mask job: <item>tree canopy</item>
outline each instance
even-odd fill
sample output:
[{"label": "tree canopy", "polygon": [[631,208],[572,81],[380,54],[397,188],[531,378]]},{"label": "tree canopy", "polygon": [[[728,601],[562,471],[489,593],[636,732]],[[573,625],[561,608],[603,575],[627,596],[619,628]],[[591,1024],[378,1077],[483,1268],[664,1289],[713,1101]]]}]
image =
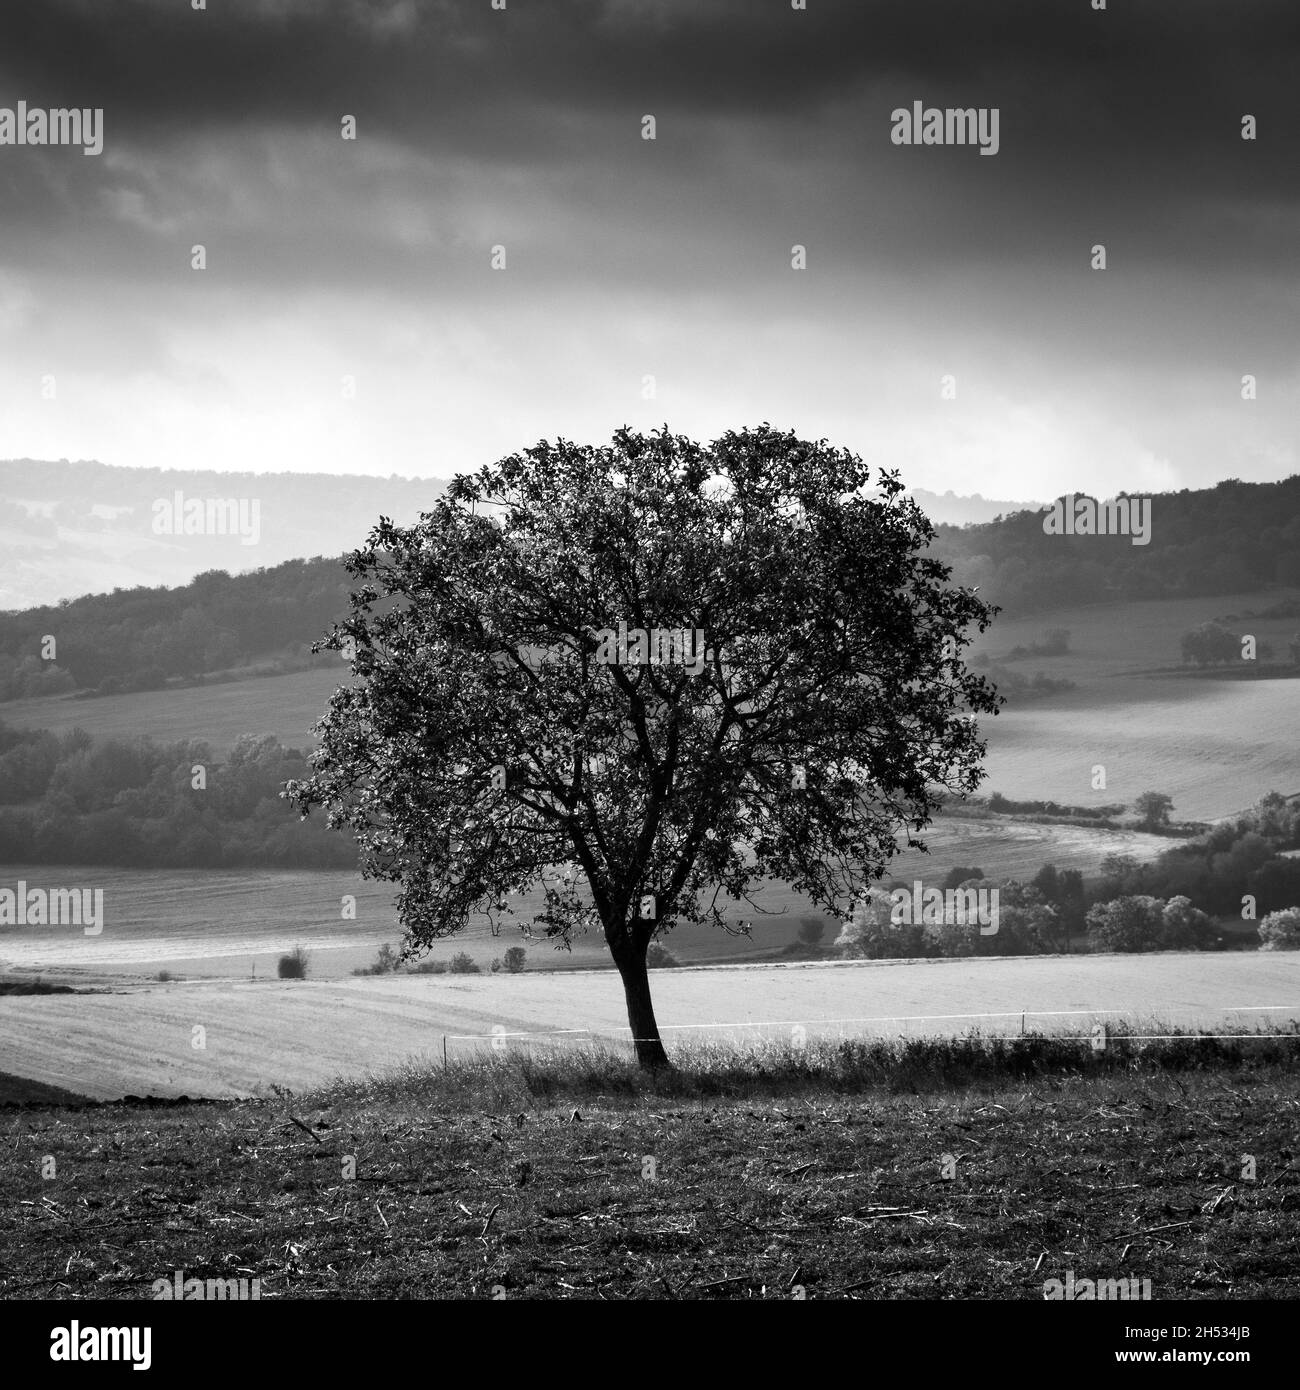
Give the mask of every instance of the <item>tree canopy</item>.
[{"label": "tree canopy", "polygon": [[647,947],[682,921],[726,924],[719,898],[744,899],[764,879],[780,879],[837,916],[886,869],[902,829],[913,847],[944,792],[970,792],[983,778],[977,714],[996,713],[1000,697],[961,661],[971,627],[984,632],[996,610],[950,581],[947,566],[923,553],[935,531],[891,470],[875,478],[857,455],[762,425],[701,445],[678,435],[619,430],[607,446],[545,442],[454,480],[434,508],[408,529],[383,519],[345,565],[357,581],[349,615],[323,644],[350,652],[356,681],[337,690],[321,723],[312,777],[285,790],[305,815],[315,805],[357,837],[364,874],[401,883],[398,905],[408,955],[464,926],[472,911],[509,912],[512,897],[541,879],[547,890],[544,930],[566,945],[575,931],[600,927],[622,977],[633,1036],[643,1066],[665,1063],[646,978]]}]

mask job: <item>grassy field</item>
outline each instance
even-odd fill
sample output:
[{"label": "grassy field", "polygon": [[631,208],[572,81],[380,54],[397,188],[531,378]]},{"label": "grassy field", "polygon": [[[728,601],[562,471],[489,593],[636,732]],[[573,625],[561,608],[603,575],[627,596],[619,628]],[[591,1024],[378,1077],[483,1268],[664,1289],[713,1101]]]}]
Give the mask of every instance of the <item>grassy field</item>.
[{"label": "grassy field", "polygon": [[[188,976],[243,978],[273,974],[278,957],[300,943],[312,951],[315,978],[339,978],[371,963],[381,942],[398,943],[393,885],[366,881],[351,872],[319,870],[134,870],[97,867],[2,865],[0,885],[103,888],[105,929],[92,939],[74,929],[6,928],[0,933],[0,970],[49,971],[84,980],[146,978],[164,968]],[[953,818],[940,820],[926,835],[929,855],[907,850],[894,861],[892,872],[903,879],[937,883],[954,866],[979,866],[989,877],[1031,877],[1045,861],[1091,873],[1106,854],[1123,852],[1146,861],[1169,847],[1169,840],[1136,832]],[[752,920],[751,936],[735,937],[712,927],[679,926],[666,939],[670,951],[685,964],[769,958],[796,939],[800,919],[820,913],[785,884],[770,884],[753,896],[762,913],[737,902],[727,907],[728,921]],[[543,908],[543,894],[537,889],[518,899],[518,917],[493,938],[487,917],[474,916],[464,934],[433,945],[429,956],[437,961],[465,951],[485,968],[509,946],[524,943],[532,966],[585,968],[608,959],[601,936],[577,937],[571,955],[540,938],[524,940],[519,925]],[[355,897],[355,919],[342,918],[345,896]],[[839,925],[827,918],[827,942],[833,940]]]},{"label": "grassy field", "polygon": [[[227,1097],[270,1094],[276,1085],[299,1089],[390,1067],[421,1055],[441,1060],[444,1035],[449,1059],[502,1050],[547,1053],[600,1038],[627,1049],[627,1017],[621,981],[613,970],[530,972],[519,975],[390,975],[330,981],[172,982],[95,993],[8,997],[0,1010],[0,1053],[5,1071],[100,1100],[138,1094]],[[1300,1020],[1300,952],[1000,958],[721,966],[655,971],[651,977],[658,1020],[670,1053],[705,1039],[735,1046],[757,1039],[840,1037],[959,1036],[974,1029],[990,1034],[1017,1034],[1025,1029],[1085,1036],[1094,1020],[1111,1024],[1151,1016],[1165,1024],[1238,1032],[1240,1027]]]},{"label": "grassy field", "polygon": [[[815,1046],[764,1050],[740,1059],[701,1054],[673,1076],[648,1081],[619,1060],[593,1053],[547,1069],[502,1059],[250,1103],[0,1111],[0,1298],[151,1298],[153,1280],[256,1278],[261,1298],[823,1299],[1043,1299],[1047,1279],[1149,1279],[1151,1298],[1295,1298],[1300,1247],[1300,1171],[1291,1038],[1271,1043],[1165,1043],[1145,1058],[1122,1046],[1096,1056],[1033,1037],[1010,1045]],[[1243,1154],[1254,1157],[1254,1179],[1243,1178]]]},{"label": "grassy field", "polygon": [[975,640],[971,653],[987,652],[994,662],[1003,662],[1015,646],[1029,647],[1049,629],[1064,628],[1071,632],[1069,653],[1059,657],[1025,656],[1009,664],[1027,674],[1036,669],[1086,685],[1103,685],[1119,680],[1143,680],[1153,675],[1189,674],[1194,668],[1182,668],[1180,641],[1186,631],[1206,621],[1221,621],[1238,633],[1250,633],[1274,646],[1277,659],[1286,660],[1287,645],[1300,627],[1300,618],[1250,618],[1246,616],[1300,598],[1300,589],[1281,588],[1264,593],[1210,597],[1174,598],[1068,608],[1024,618],[999,615],[987,633]]},{"label": "grassy field", "polygon": [[197,739],[208,741],[216,752],[225,754],[242,733],[275,734],[285,746],[304,748],[315,743],[309,730],[324,712],[332,691],[346,678],[346,669],[323,668],[277,676],[206,686],[80,699],[67,695],[0,703],[0,720],[20,728],[47,728],[60,733],[79,726],[97,738],[130,738],[145,735],[158,741]]},{"label": "grassy field", "polygon": [[[1279,680],[1244,683],[1150,682],[1141,699],[1104,702],[1097,694],[1081,690],[1054,697],[1050,701],[1006,711],[984,724],[988,742],[986,792],[997,791],[1012,799],[1052,800],[1086,807],[1124,802],[1129,808],[1143,791],[1158,790],[1172,796],[1177,819],[1212,820],[1244,809],[1272,789],[1288,795],[1300,790],[1300,682]],[[1093,767],[1105,767],[1106,789],[1092,790]]]},{"label": "grassy field", "polygon": [[[1237,597],[1166,600],[1065,610],[1032,619],[998,622],[972,649],[1000,662],[1015,646],[1029,646],[1050,628],[1069,629],[1070,653],[1059,657],[1032,656],[1012,663],[1013,670],[1072,680],[1078,688],[1035,702],[1008,706],[998,717],[981,721],[989,743],[985,792],[998,791],[1013,799],[1051,799],[1081,806],[1129,802],[1146,790],[1161,790],[1174,797],[1176,816],[1203,821],[1237,812],[1269,790],[1300,792],[1300,682],[1289,680],[1244,681],[1201,679],[1179,672],[1181,634],[1205,620],[1224,618],[1236,633],[1251,632],[1283,653],[1300,625],[1300,619],[1251,620],[1242,615],[1297,596],[1294,590]],[[1092,769],[1098,763],[1106,768],[1106,789],[1092,789]]]},{"label": "grassy field", "polygon": [[[396,939],[391,887],[338,871],[228,870],[142,870],[84,867],[9,865],[0,870],[0,885],[11,886],[21,880],[32,886],[102,888],[105,923],[100,934],[89,938],[76,928],[8,927],[0,935],[0,968],[26,974],[39,970],[80,982],[148,978],[165,968],[191,976],[234,978],[273,978],[278,957],[301,942],[312,952],[315,975],[343,975],[372,960],[381,941]],[[355,919],[343,919],[343,899],[355,897]]]}]

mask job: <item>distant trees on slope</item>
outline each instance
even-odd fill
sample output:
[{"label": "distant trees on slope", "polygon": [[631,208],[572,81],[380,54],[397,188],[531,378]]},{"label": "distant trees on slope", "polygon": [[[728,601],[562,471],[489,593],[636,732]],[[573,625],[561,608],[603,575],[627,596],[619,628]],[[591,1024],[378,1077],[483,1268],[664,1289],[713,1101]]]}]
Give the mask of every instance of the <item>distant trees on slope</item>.
[{"label": "distant trees on slope", "polygon": [[[953,568],[953,583],[980,586],[982,596],[1019,615],[1097,602],[1251,592],[1279,585],[1300,585],[1300,479],[1299,475],[1274,484],[1250,484],[1231,479],[1211,489],[1161,494],[1154,499],[1151,543],[1135,548],[1127,535],[1044,535],[1041,511],[1025,511],[965,528],[941,524],[929,550]],[[239,576],[212,569],[182,587],[123,589],[14,613],[0,613],[0,701],[79,688],[109,693],[157,688],[170,678],[192,678],[308,643],[346,610],[346,576],[338,559],[294,560]],[[1040,674],[1030,680],[1000,667],[995,678],[1000,687],[1023,701],[1070,687]],[[1207,638],[1194,638],[1183,657],[1203,665],[1241,656],[1220,640],[1212,657]],[[1048,644],[1012,651],[1006,661],[1068,651],[1068,633],[1053,629]],[[57,661],[42,660],[42,639],[48,634],[57,637]]]},{"label": "distant trees on slope", "polygon": [[1216,940],[1213,924],[1207,914],[1193,907],[1188,898],[1179,896],[1166,901],[1146,895],[1135,895],[1096,904],[1088,911],[1087,920],[1089,950],[1105,952],[1137,952],[1166,949],[1180,950],[1205,949]]},{"label": "distant trees on slope", "polygon": [[[1219,944],[1213,916],[1258,922],[1261,943],[1273,949],[1300,948],[1300,858],[1287,853],[1300,847],[1300,804],[1272,791],[1246,813],[1190,841],[1180,842],[1145,865],[1130,855],[1112,855],[1102,861],[1099,874],[1086,886],[1080,871],[1044,865],[1030,882],[986,879],[976,868],[954,868],[942,881],[943,888],[999,889],[1001,906],[998,932],[985,935],[963,922],[892,922],[889,894],[874,888],[870,901],[855,908],[835,944],[843,955],[872,958],[1028,954],[1084,948],[1094,951],[1127,951],[1209,949]],[[898,879],[890,887],[910,887]]]},{"label": "distant trees on slope", "polygon": [[[1019,615],[1113,600],[1237,594],[1284,585],[1300,585],[1300,476],[1260,485],[1231,480],[1203,490],[1155,495],[1150,544],[1134,547],[1126,535],[1043,535],[1043,512],[1017,512],[976,526],[939,525],[930,551],[950,566],[955,584],[980,586],[980,595]],[[346,577],[339,560],[316,557],[235,576],[211,569],[183,587],[121,589],[15,613],[0,613],[0,702],[77,688],[112,693],[157,688],[171,677],[193,678],[308,642],[346,610]],[[997,683],[1023,700],[1069,686],[1042,676],[1030,681],[1001,668]],[[1241,656],[1220,637],[1211,656],[1210,638],[1195,637],[1184,658],[1205,665]],[[1068,634],[1061,632],[1057,646],[1038,646],[1008,654],[1007,660],[1068,650]],[[57,637],[57,662],[42,659],[43,637]],[[30,531],[41,519],[33,516],[24,522]]]},{"label": "distant trees on slope", "polygon": [[226,759],[218,761],[208,743],[193,741],[158,743],[148,739],[95,741],[81,728],[58,736],[46,730],[17,730],[0,723],[0,862],[96,864],[146,868],[268,866],[315,868],[355,868],[356,849],[319,822],[302,822],[278,795],[284,782],[310,772],[302,751],[283,748],[274,736],[241,736]]},{"label": "distant trees on slope", "polygon": [[[103,693],[159,688],[170,677],[188,678],[246,663],[258,656],[296,648],[304,653],[311,640],[347,609],[346,575],[337,559],[292,560],[276,567],[235,576],[216,570],[201,574],[185,587],[122,590],[14,613],[0,613],[0,701],[76,688],[99,690]],[[43,660],[46,637],[55,638],[55,660]]]},{"label": "distant trees on slope", "polygon": [[991,522],[964,527],[940,524],[933,551],[953,567],[954,582],[980,586],[980,594],[1017,615],[1110,601],[1255,592],[1275,586],[1300,586],[1300,479],[1299,475],[1274,483],[1254,484],[1229,479],[1210,489],[1160,494],[1153,499],[1151,543],[1135,547],[1127,535],[1046,535],[1042,528],[1043,512],[1024,510]]}]

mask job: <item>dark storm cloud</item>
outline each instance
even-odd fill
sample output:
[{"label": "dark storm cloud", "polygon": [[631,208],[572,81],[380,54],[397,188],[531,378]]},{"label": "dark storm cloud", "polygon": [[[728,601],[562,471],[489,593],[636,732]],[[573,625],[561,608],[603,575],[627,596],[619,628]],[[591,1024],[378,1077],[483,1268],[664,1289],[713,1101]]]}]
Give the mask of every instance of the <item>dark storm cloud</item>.
[{"label": "dark storm cloud", "polygon": [[[500,422],[500,448],[547,431],[561,402],[582,398],[619,413],[648,372],[662,375],[666,403],[706,429],[749,411],[820,414],[819,432],[877,431],[907,458],[942,460],[927,486],[953,486],[977,468],[1007,467],[982,485],[990,496],[1044,495],[1043,459],[1064,491],[1089,457],[1155,480],[1212,475],[1236,449],[1259,447],[1275,469],[1295,463],[1294,413],[1284,401],[1296,364],[1300,6],[1293,0],[1112,0],[1104,13],[1079,0],[812,0],[802,13],[780,0],[511,1],[503,13],[478,0],[214,0],[200,13],[185,0],[49,0],[22,6],[0,2],[0,102],[104,107],[105,153],[0,148],[0,324],[12,328],[11,372],[30,373],[29,361],[99,368],[71,441],[62,417],[32,406],[21,451],[145,459],[162,413],[185,446],[344,455],[346,420],[308,406],[344,372],[359,372],[376,413],[356,425],[355,448],[416,449],[431,383],[440,391],[436,435],[471,458],[485,447],[483,419]],[[1000,108],[1000,153],[892,145],[890,112],[919,99],[927,105]],[[931,420],[939,372],[962,374],[962,409]],[[200,370],[227,384],[230,426],[186,374]],[[1245,416],[1235,384],[1250,369],[1270,387]],[[489,270],[488,249],[509,244],[510,274]],[[1088,269],[1092,242],[1108,244],[1107,274]],[[809,274],[790,272],[794,242],[808,245]],[[207,273],[190,272],[191,243],[208,246]],[[339,140],[342,114],[356,115],[360,139]],[[641,114],[656,114],[658,140],[639,139]],[[1259,140],[1239,139],[1244,113],[1258,117]]]},{"label": "dark storm cloud", "polygon": [[[482,0],[418,4],[413,0],[327,0],[323,3],[213,0],[209,10],[195,13],[181,0],[135,0],[107,5],[88,0],[44,0],[40,5],[6,6],[0,24],[0,70],[9,89],[20,81],[31,99],[105,106],[119,131],[141,139],[247,122],[335,123],[342,109],[359,114],[381,134],[485,157],[564,158],[586,132],[554,124],[586,115],[643,112],[816,121],[826,103],[866,88],[879,94],[871,125],[857,132],[826,132],[847,145],[887,141],[889,109],[898,102],[948,95],[964,104],[1003,104],[1008,162],[1104,165],[1112,180],[1244,177],[1235,123],[1244,109],[1261,117],[1258,160],[1295,187],[1296,161],[1281,158],[1281,133],[1300,111],[1295,75],[1300,49],[1300,9],[1290,0],[1175,0],[1139,5],[1117,0],[1109,11],[1031,0],[989,6],[964,0],[919,0],[883,5],[854,0],[811,0],[807,12],[753,0],[523,3],[499,13]],[[532,129],[516,118],[521,109],[536,113]]]},{"label": "dark storm cloud", "polygon": [[[1122,266],[1180,265],[1193,274],[1239,259],[1261,269],[1294,265],[1299,166],[1289,137],[1300,124],[1300,9],[1289,0],[1179,0],[1107,9],[1019,0],[993,6],[954,0],[890,4],[812,0],[807,11],[752,0],[523,4],[495,12],[485,1],[215,0],[201,13],[179,0],[50,0],[0,17],[2,90],[36,103],[104,106],[108,146],[137,156],[108,170],[2,162],[10,233],[25,226],[32,265],[55,252],[41,245],[43,228],[86,209],[167,233],[218,228],[231,255],[226,268],[248,279],[353,276],[394,285],[436,272],[482,240],[436,224],[405,241],[387,236],[383,196],[397,188],[451,209],[437,180],[452,159],[472,166],[480,226],[517,229],[517,202],[502,170],[523,170],[535,185],[547,170],[592,228],[591,244],[559,227],[534,269],[559,278],[622,245],[645,273],[683,260],[743,262],[737,249],[783,219],[839,268],[882,255],[901,271],[944,263],[1060,263],[1087,236],[1110,241]],[[913,103],[999,107],[1002,147],[994,160],[953,149],[900,149],[889,144],[890,111]],[[409,166],[376,166],[368,151],[342,158],[337,123],[344,112],[357,116],[360,132],[408,151]],[[289,129],[320,144],[291,154],[313,177],[277,183],[274,145]],[[140,238],[99,246],[105,269],[147,268],[152,253]],[[652,152],[636,136],[645,111],[661,122]],[[195,166],[195,148],[231,153],[228,165]],[[1259,118],[1257,142],[1239,139],[1243,112]],[[242,228],[222,214],[245,205]]]}]

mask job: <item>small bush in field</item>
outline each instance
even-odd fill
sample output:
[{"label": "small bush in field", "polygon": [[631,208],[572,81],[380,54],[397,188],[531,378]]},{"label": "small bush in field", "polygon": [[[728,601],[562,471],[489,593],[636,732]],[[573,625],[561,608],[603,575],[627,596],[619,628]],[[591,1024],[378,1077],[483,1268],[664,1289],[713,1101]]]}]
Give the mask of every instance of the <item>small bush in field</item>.
[{"label": "small bush in field", "polygon": [[379,947],[375,962],[367,967],[363,967],[353,971],[353,975],[376,975],[394,972],[398,969],[399,960],[398,953],[389,943],[384,943]]},{"label": "small bush in field", "polygon": [[518,946],[512,946],[506,950],[504,957],[504,964],[508,973],[519,973],[523,971],[525,965],[526,953],[525,948]]},{"label": "small bush in field", "polygon": [[490,963],[490,969],[491,973],[499,973],[502,969],[502,962],[500,958],[493,958]]},{"label": "small bush in field", "polygon": [[309,960],[309,953],[301,946],[297,946],[292,953],[280,957],[278,964],[278,974],[280,979],[305,979]]},{"label": "small bush in field", "polygon": [[481,968],[467,952],[461,952],[452,957],[450,964],[450,972],[456,974],[481,973]]},{"label": "small bush in field", "polygon": [[651,942],[647,952],[647,968],[670,968],[678,966],[679,962],[663,945],[657,942]]},{"label": "small bush in field", "polygon": [[806,945],[815,946],[821,942],[825,934],[826,928],[826,922],[824,918],[810,915],[799,918],[798,939]]},{"label": "small bush in field", "polygon": [[375,973],[388,973],[397,969],[398,963],[398,954],[390,943],[383,943],[379,948],[373,969]]},{"label": "small bush in field", "polygon": [[428,959],[407,967],[407,972],[424,975],[432,974],[440,975],[448,972],[448,963],[442,960]]}]

